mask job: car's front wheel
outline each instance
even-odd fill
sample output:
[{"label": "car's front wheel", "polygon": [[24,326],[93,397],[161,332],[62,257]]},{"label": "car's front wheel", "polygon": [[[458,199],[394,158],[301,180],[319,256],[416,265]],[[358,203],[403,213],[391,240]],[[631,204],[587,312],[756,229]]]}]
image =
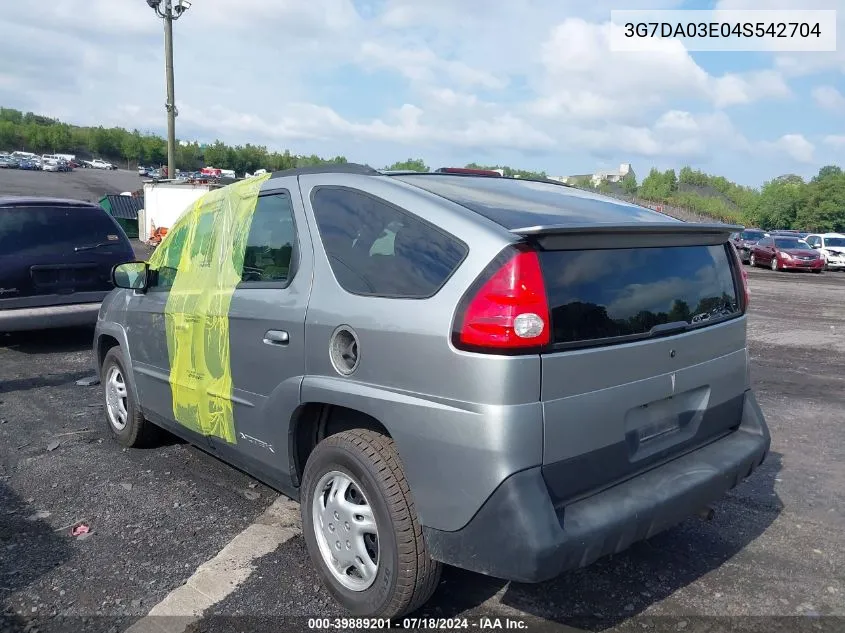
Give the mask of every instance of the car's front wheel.
[{"label": "car's front wheel", "polygon": [[749,263],[751,267],[756,267],[757,265],[757,263],[755,255],[752,253],[750,256]]},{"label": "car's front wheel", "polygon": [[141,412],[137,397],[129,380],[125,360],[120,346],[110,348],[105,356],[101,369],[101,383],[103,391],[107,424],[113,437],[122,445],[128,447],[139,447],[152,445],[158,437],[159,429],[144,418]]},{"label": "car's front wheel", "polygon": [[778,271],[779,269],[779,263],[777,257],[778,256],[773,256],[770,266],[772,271]]},{"label": "car's front wheel", "polygon": [[441,565],[430,558],[399,457],[392,439],[376,432],[357,429],[333,435],[320,442],[309,457],[303,476],[301,506],[303,533],[309,553],[324,584],[336,600],[353,615],[363,617],[394,618],[416,610],[430,598],[439,583]]}]

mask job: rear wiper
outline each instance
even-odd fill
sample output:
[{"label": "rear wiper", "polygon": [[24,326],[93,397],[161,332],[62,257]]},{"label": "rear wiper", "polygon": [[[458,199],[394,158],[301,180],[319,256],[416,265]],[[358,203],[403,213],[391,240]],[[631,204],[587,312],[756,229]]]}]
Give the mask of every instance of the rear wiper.
[{"label": "rear wiper", "polygon": [[656,336],[685,331],[689,328],[690,324],[685,321],[678,321],[674,322],[656,325],[650,329],[649,334],[651,336]]},{"label": "rear wiper", "polygon": [[74,247],[74,251],[77,252],[91,250],[93,250],[101,247],[108,246],[115,244],[115,241],[109,242],[103,242],[91,245],[86,245]]}]

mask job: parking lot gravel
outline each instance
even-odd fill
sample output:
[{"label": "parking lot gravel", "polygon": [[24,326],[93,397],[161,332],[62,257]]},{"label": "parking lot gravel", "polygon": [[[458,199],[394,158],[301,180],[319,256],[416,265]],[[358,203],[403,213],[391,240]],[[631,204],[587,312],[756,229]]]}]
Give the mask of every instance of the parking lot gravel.
[{"label": "parking lot gravel", "polygon": [[[508,583],[448,568],[433,600],[416,617],[466,617],[476,630],[482,617],[524,618],[539,630],[637,630],[726,630],[710,626],[731,617],[736,630],[842,630],[845,626],[845,375],[841,370],[845,341],[845,273],[804,274],[749,270],[751,305],[748,331],[754,386],[772,432],[772,452],[762,468],[717,504],[711,521],[694,518],[621,554],[540,585]],[[174,439],[148,450],[125,450],[109,439],[98,386],[79,386],[75,382],[92,374],[89,329],[0,335],[0,612],[7,615],[0,629],[23,630],[29,618],[38,618],[42,631],[64,622],[71,630],[122,631],[145,614],[263,513],[278,494],[199,450]],[[193,632],[309,630],[308,617],[343,616],[320,584],[299,535],[257,560],[249,578],[187,628]],[[30,174],[48,180],[77,174]],[[73,537],[73,526],[87,525],[88,533]]]},{"label": "parking lot gravel", "polygon": [[142,187],[142,181],[136,171],[122,170],[106,170],[78,168],[71,172],[49,172],[12,169],[0,169],[0,196],[34,196],[68,198],[96,202],[106,194],[118,194],[128,191],[134,191]]}]

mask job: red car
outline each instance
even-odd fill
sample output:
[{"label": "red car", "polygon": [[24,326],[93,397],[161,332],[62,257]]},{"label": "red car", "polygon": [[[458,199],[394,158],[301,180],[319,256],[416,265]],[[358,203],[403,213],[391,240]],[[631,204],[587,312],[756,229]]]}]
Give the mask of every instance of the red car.
[{"label": "red car", "polygon": [[773,270],[810,270],[815,273],[821,273],[824,267],[824,260],[820,257],[818,252],[813,249],[804,241],[796,237],[778,236],[768,236],[761,239],[751,247],[750,262],[751,266],[769,266]]}]

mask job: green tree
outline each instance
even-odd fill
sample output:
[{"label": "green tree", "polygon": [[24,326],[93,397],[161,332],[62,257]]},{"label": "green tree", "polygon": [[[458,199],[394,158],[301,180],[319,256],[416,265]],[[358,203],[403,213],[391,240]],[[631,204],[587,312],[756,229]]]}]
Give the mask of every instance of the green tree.
[{"label": "green tree", "polygon": [[836,166],[827,166],[822,168],[817,176],[813,178],[807,186],[807,193],[806,198],[797,216],[795,224],[804,229],[814,231],[845,231],[845,174]]},{"label": "green tree", "polygon": [[636,177],[633,173],[629,173],[622,179],[621,184],[623,189],[626,194],[631,195],[636,195],[638,188]]},{"label": "green tree", "polygon": [[668,199],[670,192],[666,179],[663,173],[659,172],[656,168],[652,168],[647,176],[643,180],[640,187],[640,194],[644,199],[652,201],[665,201]]},{"label": "green tree", "polygon": [[749,210],[746,215],[752,224],[766,228],[779,229],[790,228],[794,226],[800,210],[805,203],[806,195],[806,185],[800,177],[792,175],[784,175],[764,184],[759,197],[754,208]]},{"label": "green tree", "polygon": [[142,136],[138,130],[134,130],[132,134],[128,134],[123,140],[122,147],[122,156],[128,160],[132,160],[140,162],[143,161],[144,155],[144,145]]},{"label": "green tree", "polygon": [[676,192],[678,189],[678,180],[674,169],[668,169],[663,174],[663,179],[665,183],[665,186],[670,194]]},{"label": "green tree", "polygon": [[423,160],[419,158],[409,158],[404,161],[398,161],[387,167],[385,167],[385,170],[392,171],[404,171],[429,172],[429,168]]}]

